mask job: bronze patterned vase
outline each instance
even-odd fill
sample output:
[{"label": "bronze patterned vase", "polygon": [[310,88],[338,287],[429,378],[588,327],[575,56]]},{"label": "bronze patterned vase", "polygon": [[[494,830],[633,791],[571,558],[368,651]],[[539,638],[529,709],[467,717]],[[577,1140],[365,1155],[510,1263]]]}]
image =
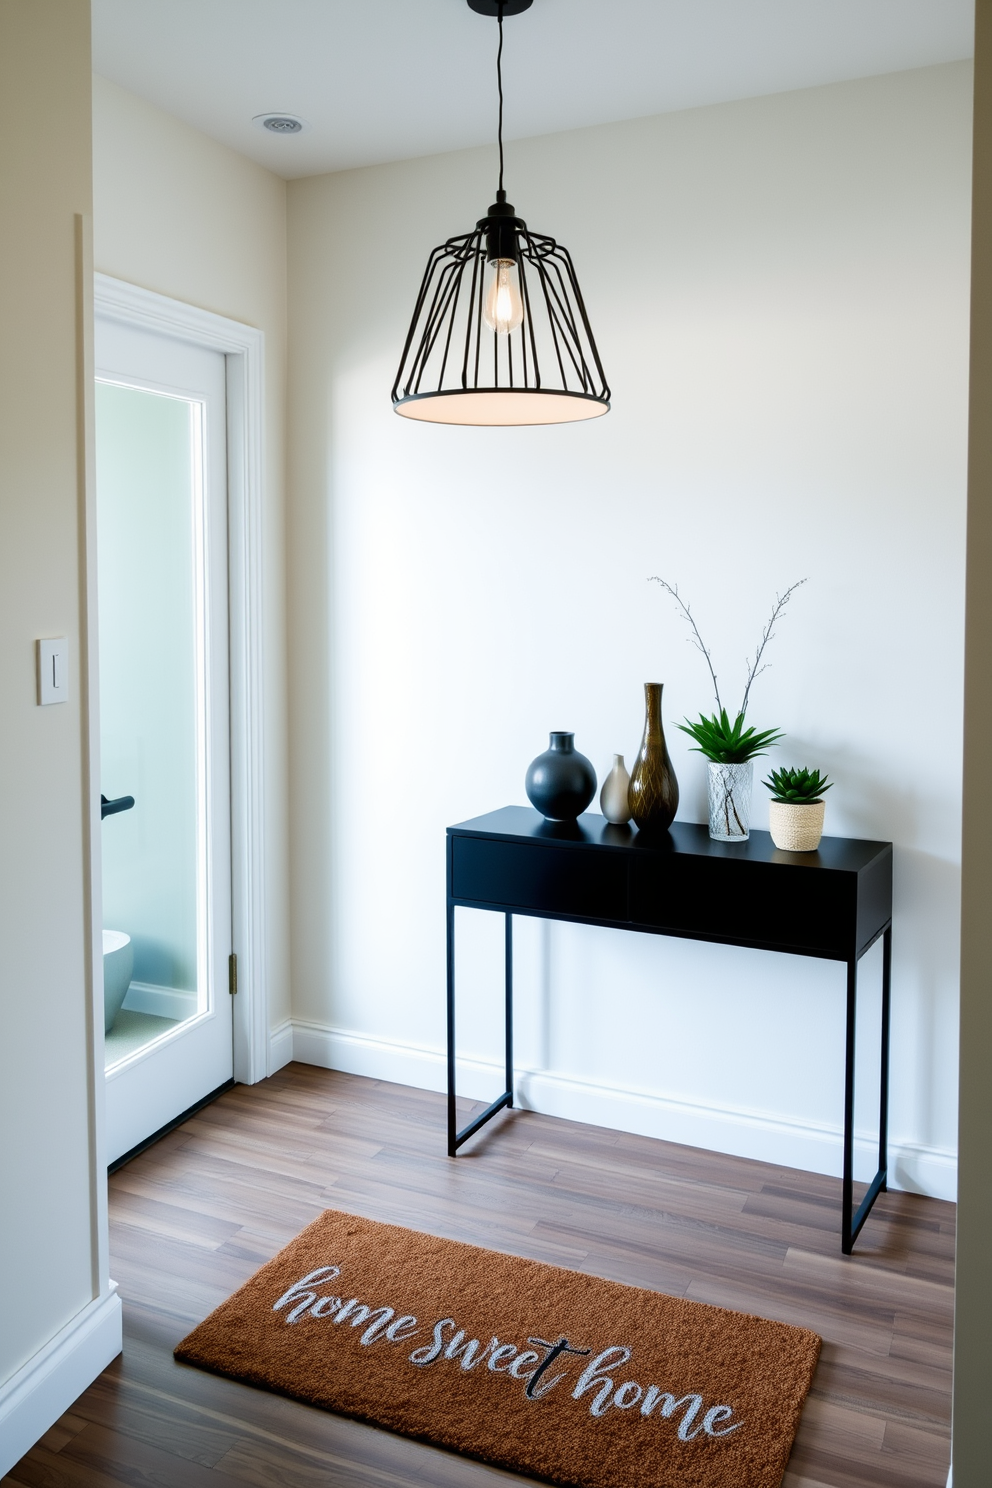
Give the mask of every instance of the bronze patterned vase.
[{"label": "bronze patterned vase", "polygon": [[662,683],[645,683],[644,687],[645,697],[645,721],[643,738],[631,776],[628,796],[631,815],[638,829],[667,830],[674,819],[679,801],[679,788],[667,749],[661,718]]}]

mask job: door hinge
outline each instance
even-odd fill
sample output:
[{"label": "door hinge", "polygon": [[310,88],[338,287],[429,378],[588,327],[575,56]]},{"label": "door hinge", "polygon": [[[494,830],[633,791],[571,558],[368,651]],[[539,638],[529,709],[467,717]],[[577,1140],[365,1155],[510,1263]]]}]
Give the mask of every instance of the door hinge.
[{"label": "door hinge", "polygon": [[236,995],[238,991],[238,979],[237,954],[232,952],[229,957],[229,994]]}]

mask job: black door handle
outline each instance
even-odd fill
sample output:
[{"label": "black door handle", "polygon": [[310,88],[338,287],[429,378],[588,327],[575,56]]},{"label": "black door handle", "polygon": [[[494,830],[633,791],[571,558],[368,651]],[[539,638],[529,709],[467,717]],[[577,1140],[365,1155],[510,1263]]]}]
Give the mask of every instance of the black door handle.
[{"label": "black door handle", "polygon": [[124,796],[111,800],[101,794],[101,819],[133,808],[135,803],[133,796]]}]

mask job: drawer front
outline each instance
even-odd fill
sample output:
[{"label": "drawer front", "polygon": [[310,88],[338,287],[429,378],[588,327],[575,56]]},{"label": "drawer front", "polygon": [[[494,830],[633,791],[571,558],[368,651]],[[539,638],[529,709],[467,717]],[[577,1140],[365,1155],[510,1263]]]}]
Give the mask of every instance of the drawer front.
[{"label": "drawer front", "polygon": [[539,914],[560,914],[623,921],[627,918],[627,861],[619,854],[529,843],[518,844],[496,840],[456,837],[452,839],[452,890],[454,898],[510,907]]},{"label": "drawer front", "polygon": [[796,950],[843,957],[854,953],[857,915],[857,881],[856,874],[813,872],[799,868],[731,860],[660,856],[639,858],[630,867],[630,917],[632,924],[703,938],[765,943],[781,950]]}]

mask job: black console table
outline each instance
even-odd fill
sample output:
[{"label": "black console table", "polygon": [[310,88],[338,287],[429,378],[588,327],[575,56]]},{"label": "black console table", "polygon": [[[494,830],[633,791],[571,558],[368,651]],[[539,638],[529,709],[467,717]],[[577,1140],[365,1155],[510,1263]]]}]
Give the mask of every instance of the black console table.
[{"label": "black console table", "polygon": [[[507,807],[447,829],[447,1056],[449,1157],[500,1110],[513,1105],[512,1008],[512,919],[518,914],[779,951],[843,962],[847,970],[843,1159],[842,1252],[849,1254],[877,1195],[886,1188],[891,956],[892,849],[889,843],[825,837],[816,853],[796,854],[775,849],[767,832],[757,831],[743,844],[712,842],[705,826],[678,822],[659,837],[608,824],[602,816],[586,813],[575,823],[549,823],[531,808]],[[505,914],[505,1092],[460,1133],[456,1124],[454,922],[456,905]],[[855,1036],[858,962],[879,937],[883,937],[880,1103],[878,1169],[856,1213],[853,1206]]]}]

